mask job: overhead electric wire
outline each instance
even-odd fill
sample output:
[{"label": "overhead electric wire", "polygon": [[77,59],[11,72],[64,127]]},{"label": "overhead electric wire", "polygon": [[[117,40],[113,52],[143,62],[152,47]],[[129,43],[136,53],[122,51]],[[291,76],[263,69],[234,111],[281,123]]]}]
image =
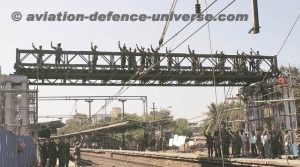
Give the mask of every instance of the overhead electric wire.
[{"label": "overhead electric wire", "polygon": [[[186,28],[199,17],[197,16],[195,17],[187,24],[183,27],[176,33],[165,42],[161,45],[163,46],[167,44],[167,43],[178,35]],[[216,0],[210,4],[207,8],[202,11],[201,10],[201,14],[210,8],[213,4],[217,2],[219,0]]]},{"label": "overhead electric wire", "polygon": [[[300,17],[300,14],[299,14],[296,19],[294,23],[286,36],[280,48],[275,56],[276,57],[278,57],[280,54],[287,41],[295,27]],[[259,83],[262,83],[266,78],[271,69],[269,70],[268,70],[262,81]]]},{"label": "overhead electric wire", "polygon": [[292,32],[300,17],[300,14],[299,14],[294,23],[287,35],[280,48],[275,56],[277,57],[281,52],[286,43]]},{"label": "overhead electric wire", "polygon": [[[214,15],[212,19],[209,20],[194,32],[185,39],[180,43],[173,49],[168,52],[161,60],[144,71],[144,73],[133,81],[132,83],[131,80],[132,79],[137,76],[137,73],[135,74],[125,83],[124,84],[120,90],[116,92],[114,96],[118,96],[124,92],[134,83],[139,79],[143,77],[151,70],[157,65],[161,62],[171,53],[183,44],[194,35],[198,32],[205,26],[220,14],[237,0],[234,0],[231,2],[226,6],[219,12],[215,15]],[[114,99],[110,99],[112,100],[107,101],[106,105],[111,103]],[[100,112],[103,108],[103,107],[99,109],[94,115]],[[212,6],[215,2],[215,0],[213,3],[208,6],[208,8]],[[163,44],[161,45],[163,46],[169,41],[169,40]],[[206,8],[203,12],[207,10]],[[181,32],[183,29],[180,30],[180,31]]]},{"label": "overhead electric wire", "polygon": [[159,48],[163,42],[165,36],[169,26],[169,24],[171,20],[171,16],[174,12],[177,2],[177,0],[173,0],[173,2],[171,8],[169,12],[168,19],[165,24],[164,28],[159,41]]}]

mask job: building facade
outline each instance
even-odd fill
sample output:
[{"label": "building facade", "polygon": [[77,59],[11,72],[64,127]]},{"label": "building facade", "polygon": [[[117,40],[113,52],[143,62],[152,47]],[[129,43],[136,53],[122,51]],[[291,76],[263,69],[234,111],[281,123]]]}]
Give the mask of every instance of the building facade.
[{"label": "building facade", "polygon": [[33,90],[29,90],[28,82],[26,76],[12,75],[4,75],[0,74],[0,96],[1,94],[0,101],[0,105],[2,102],[2,110],[0,115],[1,117],[0,119],[2,127],[3,128],[16,133],[24,135],[28,135],[34,133],[34,126],[37,125],[37,91]]}]

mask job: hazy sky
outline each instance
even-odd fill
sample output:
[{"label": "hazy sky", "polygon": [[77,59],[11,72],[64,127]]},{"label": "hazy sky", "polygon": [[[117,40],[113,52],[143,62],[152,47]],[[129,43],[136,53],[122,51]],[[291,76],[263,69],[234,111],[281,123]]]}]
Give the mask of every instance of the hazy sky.
[{"label": "hazy sky", "polygon": [[[109,51],[118,51],[117,40],[133,47],[137,44],[148,47],[150,44],[157,45],[164,23],[148,21],[142,22],[91,22],[87,21],[81,22],[28,22],[24,20],[25,15],[30,13],[41,14],[47,11],[54,14],[61,12],[91,14],[97,11],[105,14],[110,11],[117,13],[134,13],[141,14],[168,13],[173,0],[121,0],[90,0],[86,1],[72,0],[25,0],[21,1],[12,0],[1,2],[0,18],[1,22],[0,35],[0,44],[2,52],[0,56],[0,64],[2,68],[2,73],[9,74],[14,72],[15,52],[16,48],[25,49],[31,49],[32,41],[37,45],[42,45],[46,49],[50,49],[50,41],[56,43],[61,42],[63,50],[89,50],[91,41],[99,46],[98,50]],[[233,54],[238,50],[249,52],[251,47],[264,55],[275,55],[279,49],[285,37],[300,11],[300,1],[292,0],[259,0],[259,14],[261,33],[256,35],[251,35],[247,33],[251,26],[251,18],[246,22],[214,22],[210,24],[213,50],[223,50],[225,54]],[[171,112],[177,117],[193,118],[207,111],[207,106],[215,100],[214,87],[132,87],[122,95],[148,96],[149,109],[154,101],[158,107],[165,108],[172,105]],[[113,95],[120,87],[51,87],[39,86],[39,96],[80,95]],[[300,64],[299,57],[300,27],[298,23],[278,58],[279,65],[286,65],[291,64],[299,68]],[[56,102],[40,102],[39,115],[46,115],[71,114],[74,104],[73,100]],[[178,48],[175,52],[187,52],[187,45],[191,46],[198,53],[209,53],[208,29],[205,27],[185,44]],[[238,0],[224,12],[226,13],[241,14],[251,14],[251,0]],[[178,0],[175,13],[190,14],[194,13],[195,0]],[[203,22],[196,22],[174,40],[168,47],[174,47],[188,35],[203,24]],[[142,102],[125,102],[126,112],[142,114]],[[171,22],[166,37],[167,39],[188,22]],[[209,13],[215,14],[231,0],[219,0],[213,7],[209,9]],[[77,102],[78,112],[88,113],[88,104],[84,102]],[[15,11],[20,11],[23,15],[23,19],[18,22],[11,20],[11,14]],[[100,101],[92,102],[92,113],[96,112],[105,102]],[[219,101],[224,100],[224,87],[218,87],[217,92]],[[121,106],[121,103],[117,101],[108,107]],[[200,0],[204,10],[206,1]],[[213,0],[207,0],[209,4]]]}]

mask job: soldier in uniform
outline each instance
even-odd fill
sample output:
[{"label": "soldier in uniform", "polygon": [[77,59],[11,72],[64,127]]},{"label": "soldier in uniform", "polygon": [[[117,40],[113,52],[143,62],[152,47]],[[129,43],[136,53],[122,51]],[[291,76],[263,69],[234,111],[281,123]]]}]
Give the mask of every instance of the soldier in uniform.
[{"label": "soldier in uniform", "polygon": [[171,51],[172,50],[167,50],[167,47],[166,49],[167,63],[167,70],[170,71],[171,70],[172,62],[173,61],[172,58],[171,53],[170,55]]},{"label": "soldier in uniform", "polygon": [[65,140],[66,154],[66,167],[70,166],[69,165],[70,155],[70,142],[67,140]]},{"label": "soldier in uniform", "polygon": [[126,53],[127,51],[126,46],[124,43],[123,47],[121,47],[120,42],[121,41],[118,41],[118,45],[121,52],[121,66],[123,70],[124,70],[126,62]]},{"label": "soldier in uniform", "polygon": [[220,149],[221,143],[219,133],[218,131],[215,131],[213,136],[214,148],[215,153],[215,157],[221,157],[221,147]]},{"label": "soldier in uniform", "polygon": [[206,144],[208,148],[208,157],[214,157],[212,156],[213,154],[213,145],[214,145],[213,141],[213,137],[212,137],[210,132],[209,131],[207,135],[204,131],[204,135],[206,138]]},{"label": "soldier in uniform", "polygon": [[57,156],[57,150],[56,143],[52,140],[54,139],[50,139],[50,141],[48,145],[48,149],[49,163],[49,167],[54,167],[56,166]]},{"label": "soldier in uniform", "polygon": [[41,142],[40,147],[40,151],[41,165],[43,167],[45,167],[47,162],[48,156],[48,146],[46,141],[44,140],[42,141]]},{"label": "soldier in uniform", "polygon": [[197,63],[198,61],[194,50],[191,51],[190,47],[188,46],[189,53],[191,56],[191,61],[192,71],[193,73],[196,72],[197,68]]},{"label": "soldier in uniform", "polygon": [[141,68],[142,69],[144,69],[146,60],[146,55],[145,48],[143,47],[139,48],[137,44],[136,45],[136,46],[138,50],[141,54],[140,62]]},{"label": "soldier in uniform", "polygon": [[92,42],[91,44],[91,48],[93,56],[92,54],[92,70],[95,70],[98,58],[97,47],[95,44],[94,46]]},{"label": "soldier in uniform", "polygon": [[148,48],[147,51],[147,57],[146,66],[148,67],[152,66],[152,54],[150,48]]},{"label": "soldier in uniform", "polygon": [[270,144],[271,152],[271,158],[273,159],[279,156],[279,151],[278,147],[279,143],[278,136],[275,130],[271,132],[270,138],[270,142],[271,146]]},{"label": "soldier in uniform", "polygon": [[157,71],[159,70],[160,66],[160,59],[159,55],[158,48],[154,49],[153,48],[151,44],[151,50],[153,54],[154,62],[155,65],[154,70]]},{"label": "soldier in uniform", "polygon": [[229,132],[230,131],[226,130],[223,126],[221,135],[222,141],[222,149],[224,157],[229,157],[229,151],[230,143],[231,139],[230,139],[231,137]]},{"label": "soldier in uniform", "polygon": [[131,47],[130,46],[128,51],[127,49],[128,55],[128,70],[132,70],[133,66],[133,56]]},{"label": "soldier in uniform", "polygon": [[61,43],[59,43],[58,42],[57,47],[54,47],[51,41],[51,48],[55,50],[56,51],[55,58],[55,64],[58,65],[60,64],[61,58],[61,51],[62,53]]},{"label": "soldier in uniform", "polygon": [[59,163],[59,167],[65,167],[66,161],[66,146],[64,141],[62,140],[64,139],[59,139],[58,148],[58,155]]},{"label": "soldier in uniform", "polygon": [[39,65],[41,65],[43,61],[44,52],[43,54],[42,46],[40,45],[38,50],[32,42],[32,48],[33,46],[34,50],[38,51],[37,65],[38,64]]}]

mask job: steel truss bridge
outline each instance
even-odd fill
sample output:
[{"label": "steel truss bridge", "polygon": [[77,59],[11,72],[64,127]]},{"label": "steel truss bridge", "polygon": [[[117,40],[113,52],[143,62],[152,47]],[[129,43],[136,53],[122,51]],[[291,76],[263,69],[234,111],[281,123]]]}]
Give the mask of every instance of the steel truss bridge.
[{"label": "steel truss bridge", "polygon": [[[105,52],[101,51],[97,52],[87,51],[61,51],[57,60],[57,52],[53,50],[22,50],[16,49],[15,75],[27,75],[30,85],[61,85],[84,86],[121,86],[129,82],[133,86],[213,86],[215,77],[215,86],[243,86],[260,81],[264,78],[270,78],[276,76],[278,71],[276,56],[248,55],[244,54],[242,55],[208,54],[195,54],[197,63],[193,65],[193,58],[192,54],[178,53],[171,53],[166,58],[166,53],[136,52],[130,52],[126,55],[122,52]],[[160,63],[155,65],[147,63],[155,56],[159,56]],[[145,65],[141,66],[141,59],[146,59]],[[134,59],[133,63],[127,63]],[[127,59],[124,64],[124,57]],[[95,53],[97,59],[95,62]],[[135,57],[130,59],[129,56]],[[124,56],[122,61],[122,54]]]}]

